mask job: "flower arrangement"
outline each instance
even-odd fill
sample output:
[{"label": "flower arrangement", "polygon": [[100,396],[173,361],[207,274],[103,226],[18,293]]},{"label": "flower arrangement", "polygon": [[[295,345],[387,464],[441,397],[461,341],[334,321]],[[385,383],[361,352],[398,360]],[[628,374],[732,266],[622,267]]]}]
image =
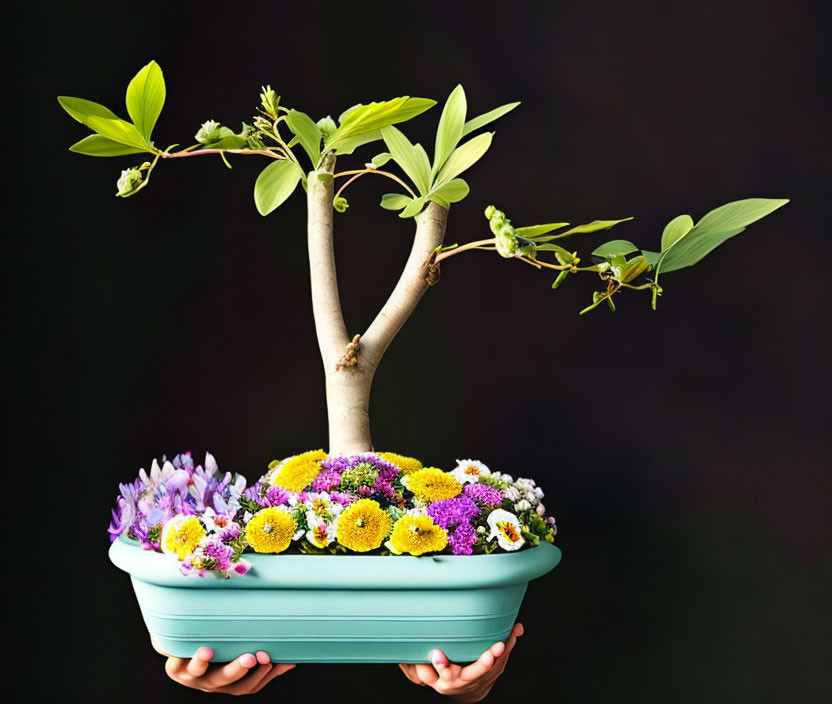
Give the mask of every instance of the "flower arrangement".
[{"label": "flower arrangement", "polygon": [[204,577],[210,575],[222,578],[246,574],[253,566],[243,555],[251,553],[422,555],[442,553],[456,555],[486,554],[498,551],[512,552],[554,540],[556,524],[541,502],[544,492],[531,480],[491,471],[483,462],[469,459],[459,460],[451,471],[423,466],[419,460],[392,453],[363,453],[346,457],[332,457],[318,449],[271,463],[266,473],[250,487],[241,474],[221,473],[214,457],[207,453],[204,464],[196,466],[190,453],[180,454],[171,460],[153,461],[149,474],[143,468],[131,484],[121,484],[109,531],[112,541],[121,535],[140,542],[143,549],[166,553],[178,560],[183,574]]}]

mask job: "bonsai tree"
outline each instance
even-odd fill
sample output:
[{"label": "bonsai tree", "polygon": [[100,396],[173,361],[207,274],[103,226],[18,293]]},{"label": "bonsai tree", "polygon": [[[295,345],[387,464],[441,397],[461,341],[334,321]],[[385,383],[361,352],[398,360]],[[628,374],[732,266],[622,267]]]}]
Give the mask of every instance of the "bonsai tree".
[{"label": "bonsai tree", "polygon": [[[625,290],[648,292],[655,310],[666,274],[696,264],[717,247],[789,201],[782,199],[750,198],[729,203],[710,211],[696,223],[690,215],[678,215],[655,235],[653,249],[642,249],[624,238],[608,241],[587,254],[581,253],[580,235],[609,229],[631,218],[600,220],[574,226],[564,222],[517,226],[493,204],[485,208],[484,238],[461,244],[445,242],[450,206],[469,195],[469,186],[461,176],[486,154],[495,133],[482,130],[520,105],[511,102],[469,120],[465,91],[458,85],[446,100],[439,119],[432,158],[420,144],[413,144],[398,127],[436,105],[434,100],[406,96],[350,107],[335,120],[329,115],[316,121],[300,110],[287,108],[271,87],[263,87],[256,116],[238,132],[209,119],[195,133],[195,145],[158,147],[151,137],[165,101],[166,89],[161,68],[153,61],[142,68],[126,87],[127,121],[100,104],[79,98],[58,97],[63,109],[94,132],[69,148],[80,154],[103,157],[148,155],[146,161],[122,171],[117,184],[117,197],[132,197],[148,185],[153,171],[162,161],[212,155],[225,161],[238,156],[256,156],[269,161],[254,184],[254,204],[263,216],[271,214],[301,186],[308,202],[308,248],[315,327],[326,379],[330,455],[343,456],[372,451],[369,404],[372,380],[384,353],[428,289],[439,282],[441,263],[464,252],[487,251],[552,275],[551,289],[557,289],[572,274],[593,274],[599,283],[591,302],[580,315],[605,305],[614,312],[616,296]],[[365,332],[350,335],[342,313],[334,254],[333,229],[336,213],[347,212],[346,188],[367,174],[390,180],[393,189],[381,198],[380,206],[416,223],[411,252],[395,288]],[[341,159],[370,146],[378,153],[339,172]]]}]

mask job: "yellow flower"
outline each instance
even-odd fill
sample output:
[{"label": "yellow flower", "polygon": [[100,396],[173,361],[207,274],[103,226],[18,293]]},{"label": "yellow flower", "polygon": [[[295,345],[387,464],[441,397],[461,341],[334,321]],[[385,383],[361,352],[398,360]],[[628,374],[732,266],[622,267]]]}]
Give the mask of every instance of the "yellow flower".
[{"label": "yellow flower", "polygon": [[415,516],[405,515],[396,522],[388,544],[393,552],[398,554],[406,552],[415,555],[421,555],[428,552],[435,552],[443,550],[447,544],[447,533],[443,528],[435,524],[431,516]]},{"label": "yellow flower", "polygon": [[314,450],[297,455],[286,460],[270,480],[272,484],[291,491],[300,492],[314,480],[320,470],[320,461],[328,456],[323,450]]},{"label": "yellow flower", "polygon": [[422,462],[417,459],[400,455],[395,453],[387,452],[375,453],[383,459],[384,459],[398,467],[403,474],[410,474],[422,468],[423,466]]},{"label": "yellow flower", "polygon": [[417,471],[407,477],[407,488],[415,494],[417,498],[430,502],[453,498],[460,494],[462,490],[462,486],[452,475],[434,467],[428,467]]},{"label": "yellow flower", "polygon": [[287,549],[290,544],[297,529],[296,521],[288,512],[275,507],[269,507],[258,511],[249,521],[246,528],[246,538],[249,545],[258,553],[280,553]]},{"label": "yellow flower", "polygon": [[190,553],[194,551],[206,534],[206,531],[197,517],[180,514],[167,521],[162,530],[160,540],[161,548],[163,552],[174,554],[181,561]]},{"label": "yellow flower", "polygon": [[388,513],[381,508],[377,501],[369,499],[360,499],[346,508],[340,515],[337,528],[337,538],[339,543],[348,549],[358,552],[365,552],[378,548],[390,532],[392,520]]}]

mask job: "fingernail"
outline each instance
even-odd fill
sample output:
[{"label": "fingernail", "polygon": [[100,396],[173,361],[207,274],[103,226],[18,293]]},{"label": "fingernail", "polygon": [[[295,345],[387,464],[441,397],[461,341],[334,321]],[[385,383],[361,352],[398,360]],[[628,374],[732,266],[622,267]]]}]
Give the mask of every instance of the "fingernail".
[{"label": "fingernail", "polygon": [[207,647],[202,647],[197,651],[196,656],[197,658],[203,660],[210,660],[214,654],[212,649]]},{"label": "fingernail", "polygon": [[263,651],[257,651],[256,655],[258,663],[265,665],[271,663],[271,657],[267,652]]},{"label": "fingernail", "polygon": [[241,666],[248,668],[252,667],[258,662],[254,655],[250,653],[247,653],[239,657],[239,662]]}]

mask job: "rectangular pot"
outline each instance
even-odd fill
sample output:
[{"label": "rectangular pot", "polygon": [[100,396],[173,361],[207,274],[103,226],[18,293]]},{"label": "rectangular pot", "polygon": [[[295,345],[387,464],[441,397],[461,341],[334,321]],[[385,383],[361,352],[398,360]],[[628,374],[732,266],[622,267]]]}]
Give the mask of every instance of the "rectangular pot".
[{"label": "rectangular pot", "polygon": [[561,550],[547,543],[515,553],[463,556],[372,556],[246,555],[254,568],[246,575],[229,580],[182,576],[173,557],[141,549],[138,542],[121,537],[111,545],[110,558],[116,566],[129,573],[147,627],[162,649],[176,657],[191,658],[201,645],[214,648],[214,661],[229,661],[246,652],[267,651],[275,662],[362,663],[428,662],[431,649],[441,648],[453,662],[471,662],[495,642],[506,639],[516,618],[529,580],[549,572],[560,562]]}]

